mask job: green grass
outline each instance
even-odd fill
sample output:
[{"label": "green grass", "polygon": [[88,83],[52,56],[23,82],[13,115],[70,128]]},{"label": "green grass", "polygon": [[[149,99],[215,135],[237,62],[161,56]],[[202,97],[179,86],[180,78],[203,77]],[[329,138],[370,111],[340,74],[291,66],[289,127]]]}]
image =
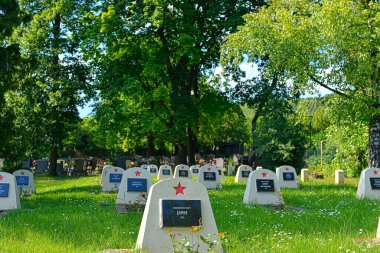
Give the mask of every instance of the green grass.
[{"label": "green grass", "polygon": [[[343,185],[335,186],[332,179],[313,181],[301,185],[301,190],[287,189],[282,191],[286,205],[302,208],[303,211],[279,210],[253,205],[247,206],[242,203],[245,184],[235,184],[232,177],[226,177],[222,190],[209,192],[218,230],[227,233],[222,247],[228,252],[355,252],[380,252],[380,246],[369,247],[366,243],[358,244],[354,242],[355,238],[375,238],[380,212],[380,201],[358,200],[355,197],[358,179],[350,179]],[[117,214],[115,207],[116,194],[103,194],[99,185],[100,177],[66,178],[54,178],[38,176],[36,180],[37,193],[29,199],[21,198],[22,209],[0,216],[0,252],[99,252],[105,249],[133,248],[136,241],[139,228],[142,217],[142,213]]]}]

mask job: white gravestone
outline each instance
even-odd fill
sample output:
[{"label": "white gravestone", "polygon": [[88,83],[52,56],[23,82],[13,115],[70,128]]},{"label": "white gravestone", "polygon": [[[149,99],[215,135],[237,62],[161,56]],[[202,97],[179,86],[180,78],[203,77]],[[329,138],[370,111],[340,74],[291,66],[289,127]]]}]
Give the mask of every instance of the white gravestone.
[{"label": "white gravestone", "polygon": [[0,210],[9,210],[21,208],[20,200],[18,191],[16,185],[16,179],[14,175],[4,172],[0,172]]},{"label": "white gravestone", "polygon": [[182,164],[178,165],[175,168],[174,176],[172,177],[176,178],[180,177],[183,178],[187,178],[192,179],[192,175],[189,166]]},{"label": "white gravestone", "polygon": [[123,174],[116,201],[116,205],[129,205],[134,204],[145,205],[147,197],[147,193],[152,184],[151,174],[147,170],[137,167],[133,167],[135,168],[130,168],[126,170]]},{"label": "white gravestone", "polygon": [[295,168],[291,166],[285,165],[276,169],[276,172],[278,183],[281,189],[282,188],[292,188],[297,189],[299,188],[299,184]]},{"label": "white gravestone", "polygon": [[257,170],[263,169],[263,167],[261,166],[257,166],[256,169]]},{"label": "white gravestone", "polygon": [[249,175],[252,171],[253,171],[251,166],[246,165],[242,165],[238,167],[237,173],[235,177],[235,183],[243,182],[247,182]]},{"label": "white gravestone", "polygon": [[171,178],[173,177],[172,168],[168,165],[161,165],[159,169],[158,176],[157,175],[158,180],[162,180],[166,179]]},{"label": "white gravestone", "polygon": [[151,176],[157,176],[158,172],[158,167],[156,165],[152,164],[148,166],[148,172],[149,172]]},{"label": "white gravestone", "polygon": [[202,184],[208,189],[218,189],[222,188],[222,185],[220,179],[219,171],[217,167],[208,163],[200,168],[198,178],[198,182]]},{"label": "white gravestone", "polygon": [[228,166],[227,174],[228,176],[232,176],[235,170],[235,166],[229,165],[231,166]]},{"label": "white gravestone", "polygon": [[107,174],[108,176],[108,169],[113,167],[110,165],[105,165],[102,170],[101,181],[100,185],[103,186],[103,184],[106,179],[105,175]]},{"label": "white gravestone", "polygon": [[143,164],[139,167],[142,169],[148,170],[146,169],[148,169],[148,165],[147,164]]},{"label": "white gravestone", "polygon": [[261,170],[256,170],[250,173],[244,195],[243,202],[246,204],[272,205],[284,205],[284,203],[280,188],[278,184],[277,177],[275,173],[269,170],[265,169],[259,169]]},{"label": "white gravestone", "polygon": [[192,176],[198,177],[200,166],[198,165],[193,165],[191,166],[190,167],[190,171],[191,169]]},{"label": "white gravestone", "polygon": [[[206,188],[201,184],[190,179],[184,178],[174,178],[158,182],[151,187],[141,223],[136,245],[140,249],[144,252],[155,253],[169,253],[174,251],[172,241],[169,234],[175,235],[177,241],[184,239],[189,241],[190,245],[195,244],[191,252],[195,251],[198,244],[200,246],[197,252],[206,252],[209,246],[203,243],[190,229],[194,226],[201,226],[200,230],[198,234],[204,237],[211,234],[211,241],[217,240],[217,228]],[[223,251],[219,243],[216,250]]]},{"label": "white gravestone", "polygon": [[102,182],[103,180],[102,190],[103,192],[107,192],[118,191],[122,178],[122,176],[125,170],[119,167],[114,167],[110,166],[112,167],[107,167],[103,168],[103,174],[102,172],[103,178]]},{"label": "white gravestone", "polygon": [[310,181],[309,180],[308,171],[310,170],[306,169],[301,169],[301,181],[304,182]]},{"label": "white gravestone", "polygon": [[357,193],[357,198],[360,199],[369,199],[380,200],[380,169],[378,168],[367,168],[361,172]]},{"label": "white gravestone", "polygon": [[18,171],[14,171],[13,174],[15,176],[16,180],[16,184],[20,195],[23,194],[29,196],[27,195],[31,195],[31,193],[35,193],[36,191],[33,173],[31,171],[27,170],[16,170]]},{"label": "white gravestone", "polygon": [[344,182],[345,177],[344,175],[344,171],[342,170],[335,170],[335,184],[343,184]]}]

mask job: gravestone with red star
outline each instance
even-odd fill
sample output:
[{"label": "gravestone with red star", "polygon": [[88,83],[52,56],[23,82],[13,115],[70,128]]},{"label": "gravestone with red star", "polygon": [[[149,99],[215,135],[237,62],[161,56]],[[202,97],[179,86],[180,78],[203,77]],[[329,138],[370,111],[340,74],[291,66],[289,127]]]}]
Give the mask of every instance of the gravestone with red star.
[{"label": "gravestone with red star", "polygon": [[[144,252],[155,253],[168,253],[173,252],[173,245],[170,235],[175,236],[176,240],[187,240],[190,245],[194,245],[191,252],[195,251],[198,244],[199,246],[198,252],[207,252],[208,246],[200,238],[200,236],[206,237],[207,235],[211,235],[210,241],[218,240],[217,235],[218,232],[207,190],[203,185],[190,179],[178,177],[159,182],[153,185],[150,189],[139,232],[136,247]],[[216,247],[219,252],[224,252],[220,245]],[[190,230],[196,228],[198,236]]]},{"label": "gravestone with red star", "polygon": [[120,205],[124,206],[129,205],[145,205],[148,191],[152,184],[152,179],[150,174],[147,170],[140,167],[133,167],[135,168],[130,168],[125,171],[122,176],[122,180],[119,189],[116,201],[116,205]]},{"label": "gravestone with red star", "polygon": [[286,165],[279,167],[276,170],[276,172],[278,183],[281,189],[282,188],[289,188],[298,189],[299,187],[299,182],[298,180],[296,171],[294,167]]},{"label": "gravestone with red star", "polygon": [[192,176],[197,177],[198,177],[200,166],[201,165],[196,164],[198,165],[194,165],[190,166],[190,170],[192,174]]},{"label": "gravestone with red star", "polygon": [[158,174],[158,167],[156,165],[152,164],[148,166],[148,171],[151,175],[152,176],[157,176]]},{"label": "gravestone with red star", "polygon": [[235,178],[235,183],[243,182],[247,182],[249,175],[253,170],[251,166],[245,165],[241,165],[240,167],[239,165]]},{"label": "gravestone with red star", "polygon": [[16,184],[16,179],[14,175],[4,172],[0,172],[0,209],[1,211],[21,208],[19,193]]},{"label": "gravestone with red star", "polygon": [[191,179],[192,178],[192,174],[190,170],[189,166],[182,164],[178,165],[175,168],[174,176],[172,177],[176,178],[180,177],[183,178],[187,178]]},{"label": "gravestone with red star", "polygon": [[378,168],[368,168],[364,170],[361,173],[358,186],[357,194],[357,198],[360,199],[367,199],[380,200],[380,169]]},{"label": "gravestone with red star", "polygon": [[106,165],[103,169],[102,174],[102,190],[103,192],[107,192],[118,191],[122,178],[122,176],[125,170],[119,167],[112,167],[114,166],[106,167]]},{"label": "gravestone with red star", "polygon": [[17,170],[12,174],[15,176],[16,180],[16,184],[20,195],[25,195],[27,196],[32,194],[30,193],[35,193],[36,191],[33,173],[31,171],[21,169],[23,170]]},{"label": "gravestone with red star", "polygon": [[173,174],[171,166],[167,165],[161,165],[159,169],[157,179],[161,181],[162,180],[168,179],[169,178],[173,178]]},{"label": "gravestone with red star", "polygon": [[203,165],[200,169],[198,177],[198,182],[202,184],[208,189],[218,189],[222,188],[222,186],[218,169],[216,166],[209,164]]},{"label": "gravestone with red star", "polygon": [[275,173],[269,170],[265,169],[259,169],[261,170],[256,170],[250,173],[244,195],[243,202],[246,204],[272,205],[278,206],[280,205],[284,205],[284,203],[280,188],[278,184],[277,178]]}]

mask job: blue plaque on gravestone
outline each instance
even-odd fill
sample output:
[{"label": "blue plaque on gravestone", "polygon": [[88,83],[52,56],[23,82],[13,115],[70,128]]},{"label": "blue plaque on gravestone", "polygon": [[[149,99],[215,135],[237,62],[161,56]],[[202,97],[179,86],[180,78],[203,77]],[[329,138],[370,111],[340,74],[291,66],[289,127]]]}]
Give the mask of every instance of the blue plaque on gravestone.
[{"label": "blue plaque on gravestone", "polygon": [[257,192],[274,192],[274,180],[268,179],[256,179]]},{"label": "blue plaque on gravestone", "polygon": [[150,168],[150,173],[157,173],[157,169],[155,168]]},{"label": "blue plaque on gravestone", "polygon": [[243,171],[245,170],[241,171],[242,178],[243,177],[249,177],[249,173],[250,175],[251,171]]},{"label": "blue plaque on gravestone", "polygon": [[147,192],[147,179],[137,178],[128,178],[127,181],[127,191],[142,192]]},{"label": "blue plaque on gravestone", "polygon": [[188,177],[188,171],[186,170],[179,170],[179,177]]},{"label": "blue plaque on gravestone", "polygon": [[202,216],[201,211],[201,200],[161,200],[162,220],[162,227],[186,227],[197,226],[201,225],[201,220]]},{"label": "blue plaque on gravestone", "polygon": [[9,193],[9,184],[7,183],[0,183],[0,197],[8,197]]},{"label": "blue plaque on gravestone", "polygon": [[294,173],[292,172],[283,172],[283,180],[286,181],[293,181],[295,180],[294,175]]},{"label": "blue plaque on gravestone", "polygon": [[199,169],[194,169],[191,171],[195,174],[198,174],[199,173]]},{"label": "blue plaque on gravestone", "polygon": [[110,175],[109,182],[114,183],[120,183],[122,179],[122,174],[109,173],[111,174]]},{"label": "blue plaque on gravestone", "polygon": [[216,173],[214,172],[205,172],[203,173],[204,175],[204,180],[211,181],[216,181]]},{"label": "blue plaque on gravestone", "polygon": [[374,190],[380,190],[380,177],[376,178],[368,178],[370,179],[371,189]]},{"label": "blue plaque on gravestone", "polygon": [[163,169],[162,172],[163,175],[170,175],[171,174],[170,171],[171,173],[170,169]]},{"label": "blue plaque on gravestone", "polygon": [[16,176],[16,179],[17,185],[21,185],[25,186],[29,185],[29,177],[27,176]]}]

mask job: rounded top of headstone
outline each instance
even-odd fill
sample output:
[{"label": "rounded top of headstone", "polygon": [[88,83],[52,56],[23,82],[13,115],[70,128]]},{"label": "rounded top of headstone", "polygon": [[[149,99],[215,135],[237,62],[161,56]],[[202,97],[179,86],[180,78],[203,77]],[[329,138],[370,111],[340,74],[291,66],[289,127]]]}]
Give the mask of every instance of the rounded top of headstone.
[{"label": "rounded top of headstone", "polygon": [[30,170],[22,169],[18,170],[17,170],[13,172],[13,175],[23,175],[32,176],[33,174]]},{"label": "rounded top of headstone", "polygon": [[15,179],[14,175],[9,173],[0,171],[0,183],[14,181]]},{"label": "rounded top of headstone", "polygon": [[151,187],[149,194],[155,194],[162,195],[162,192],[165,192],[168,197],[175,198],[179,198],[179,199],[190,196],[195,197],[200,197],[204,195],[208,196],[206,187],[202,184],[191,179],[185,178],[170,178],[163,180],[156,183]]},{"label": "rounded top of headstone", "polygon": [[238,171],[239,169],[242,170],[252,170],[252,167],[248,165],[241,165],[238,167]]},{"label": "rounded top of headstone", "polygon": [[188,166],[184,164],[180,164],[175,167],[176,171],[178,169],[189,169],[189,166]]},{"label": "rounded top of headstone", "polygon": [[286,171],[290,171],[294,172],[295,170],[295,168],[291,166],[287,165],[284,165],[279,167],[275,170]]},{"label": "rounded top of headstone", "polygon": [[171,166],[164,164],[166,165],[162,165],[161,164],[160,169],[171,169]]},{"label": "rounded top of headstone", "polygon": [[157,165],[153,164],[151,164],[147,167],[150,168],[158,168]]},{"label": "rounded top of headstone", "polygon": [[277,178],[275,173],[273,171],[266,169],[261,169],[259,170],[254,170],[254,171],[250,173],[249,177],[251,178],[252,177],[265,178],[269,178],[274,179],[272,178]]}]

